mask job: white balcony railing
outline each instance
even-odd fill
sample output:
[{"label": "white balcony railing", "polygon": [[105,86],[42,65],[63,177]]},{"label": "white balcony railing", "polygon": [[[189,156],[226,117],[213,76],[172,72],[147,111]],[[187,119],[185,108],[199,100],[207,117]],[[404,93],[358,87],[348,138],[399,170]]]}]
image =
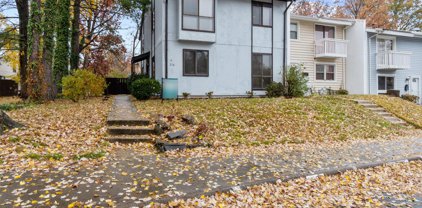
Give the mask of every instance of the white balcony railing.
[{"label": "white balcony railing", "polygon": [[387,52],[377,53],[377,69],[406,69],[410,68],[411,56],[412,52],[405,52],[389,51]]},{"label": "white balcony railing", "polygon": [[315,42],[315,57],[320,58],[346,58],[347,56],[347,46],[348,42],[347,40],[333,39],[320,39]]}]

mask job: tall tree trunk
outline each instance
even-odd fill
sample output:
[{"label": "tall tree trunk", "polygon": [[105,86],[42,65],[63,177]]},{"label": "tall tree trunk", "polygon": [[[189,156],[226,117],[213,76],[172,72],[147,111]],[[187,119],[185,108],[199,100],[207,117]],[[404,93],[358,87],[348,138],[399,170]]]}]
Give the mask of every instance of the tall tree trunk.
[{"label": "tall tree trunk", "polygon": [[41,33],[42,32],[41,27],[41,18],[42,14],[41,9],[41,0],[32,0],[31,5],[31,13],[29,25],[29,29],[30,33],[29,32],[28,51],[29,49],[28,70],[29,74],[28,81],[28,94],[30,99],[38,100],[42,99],[42,95],[44,90],[43,87],[43,81],[44,77],[42,76],[43,72],[43,67],[40,58]]},{"label": "tall tree trunk", "polygon": [[80,27],[79,29],[80,23],[80,8],[81,0],[74,0],[73,12],[74,16],[72,20],[72,28],[71,47],[71,59],[70,63],[71,65],[71,69],[74,70],[78,69],[79,63],[79,48],[80,42],[79,38],[80,34]]},{"label": "tall tree trunk", "polygon": [[61,82],[63,77],[69,74],[69,45],[70,33],[69,29],[70,25],[70,0],[61,0],[57,5],[57,13],[58,11],[56,29],[57,36],[56,47],[54,55],[54,69],[53,67],[54,75],[54,80],[57,87],[60,92],[61,90]]},{"label": "tall tree trunk", "polygon": [[28,28],[27,30],[29,19],[29,7],[28,0],[15,0],[17,7],[18,14],[19,18],[19,67],[20,81],[21,93],[21,97],[25,99],[28,98],[27,85],[27,67],[28,45],[27,46],[28,39]]},{"label": "tall tree trunk", "polygon": [[47,90],[44,94],[44,99],[48,100],[52,100],[56,97],[57,93],[57,89],[54,82],[53,73],[53,63],[54,45],[55,17],[56,17],[55,13],[56,1],[54,0],[46,0],[43,15],[44,17],[43,22],[44,34],[43,39],[44,45],[43,50],[42,61],[44,69],[44,79]]}]

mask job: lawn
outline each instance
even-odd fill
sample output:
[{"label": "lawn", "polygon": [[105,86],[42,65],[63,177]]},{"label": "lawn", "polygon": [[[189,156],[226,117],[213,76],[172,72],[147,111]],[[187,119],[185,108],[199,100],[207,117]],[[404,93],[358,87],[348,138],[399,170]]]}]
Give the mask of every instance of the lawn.
[{"label": "lawn", "polygon": [[[320,97],[289,99],[276,98],[272,99],[267,98],[257,99],[198,99],[174,101],[167,101],[163,103],[159,100],[140,101],[136,103],[139,111],[147,115],[161,114],[178,118],[185,114],[190,114],[196,117],[200,123],[206,123],[209,129],[205,137],[208,141],[216,146],[229,146],[242,144],[253,145],[279,143],[297,143],[327,141],[335,141],[351,139],[360,139],[399,136],[406,135],[409,130],[397,125],[393,125],[373,113],[350,101],[336,97]],[[188,127],[176,119],[171,122],[173,129],[186,128],[191,131],[195,131],[195,127]]]},{"label": "lawn", "polygon": [[[229,193],[218,193],[212,196],[208,197],[203,196],[195,199],[183,200],[177,200],[165,205],[154,205],[151,207],[165,207],[169,206],[174,207],[406,207],[417,206],[420,202],[421,191],[422,183],[421,161],[415,161],[415,162],[395,164],[363,170],[351,171],[346,172],[340,175],[328,176],[321,176],[316,179],[307,180],[303,178],[285,182],[255,186],[239,191],[233,191]],[[420,199],[415,199],[416,195]]]},{"label": "lawn", "polygon": [[57,100],[49,103],[33,105],[15,110],[7,111],[7,114],[15,120],[27,126],[21,129],[14,129],[0,136],[0,170],[5,171],[17,168],[37,168],[41,169],[51,165],[55,162],[71,162],[84,156],[97,157],[104,155],[104,151],[107,150],[107,144],[103,142],[102,138],[106,132],[105,120],[111,105],[111,101],[104,101],[100,98],[94,98],[77,103],[67,100]]},{"label": "lawn", "polygon": [[422,128],[422,106],[416,104],[402,99],[397,97],[382,96],[366,95],[364,96],[356,96],[356,98],[369,100],[384,108],[398,117],[419,128]]}]

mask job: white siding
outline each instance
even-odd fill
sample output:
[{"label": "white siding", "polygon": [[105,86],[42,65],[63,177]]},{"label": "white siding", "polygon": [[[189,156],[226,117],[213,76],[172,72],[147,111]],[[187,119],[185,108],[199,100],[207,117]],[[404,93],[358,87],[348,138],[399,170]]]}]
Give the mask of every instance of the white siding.
[{"label": "white siding", "polygon": [[[309,73],[309,84],[314,90],[318,90],[322,88],[330,88],[336,90],[344,87],[345,58],[319,58],[315,59],[315,25],[319,23],[309,21],[298,21],[292,20],[290,21],[298,23],[299,30],[298,31],[298,40],[290,40],[290,64],[303,64],[304,68],[304,72]],[[315,79],[315,65],[318,63],[328,63],[336,65],[335,77],[335,81],[320,81]],[[343,32],[344,26],[335,26],[335,39],[344,39]],[[323,25],[328,25],[326,24],[320,24]]]}]

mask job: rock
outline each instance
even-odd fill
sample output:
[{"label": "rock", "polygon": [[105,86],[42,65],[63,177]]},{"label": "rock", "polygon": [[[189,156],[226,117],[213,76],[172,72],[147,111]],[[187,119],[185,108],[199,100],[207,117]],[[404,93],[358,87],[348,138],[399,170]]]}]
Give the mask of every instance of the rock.
[{"label": "rock", "polygon": [[184,138],[185,134],[186,136],[187,131],[185,130],[179,130],[181,131],[177,131],[169,132],[167,135],[168,139],[172,140],[177,139]]},{"label": "rock", "polygon": [[183,115],[182,118],[183,121],[188,124],[193,125],[195,124],[195,118],[193,116],[189,115]]},{"label": "rock", "polygon": [[156,124],[154,128],[154,131],[156,135],[158,135],[162,134],[164,130],[163,129],[159,124]]},{"label": "rock", "polygon": [[170,130],[170,125],[166,122],[162,120],[158,120],[157,122],[156,120],[156,124],[160,126],[164,131],[166,130]]},{"label": "rock", "polygon": [[161,140],[157,140],[155,146],[158,150],[162,152],[176,150],[183,150],[187,148],[187,146],[186,144],[176,143],[168,143]]}]

